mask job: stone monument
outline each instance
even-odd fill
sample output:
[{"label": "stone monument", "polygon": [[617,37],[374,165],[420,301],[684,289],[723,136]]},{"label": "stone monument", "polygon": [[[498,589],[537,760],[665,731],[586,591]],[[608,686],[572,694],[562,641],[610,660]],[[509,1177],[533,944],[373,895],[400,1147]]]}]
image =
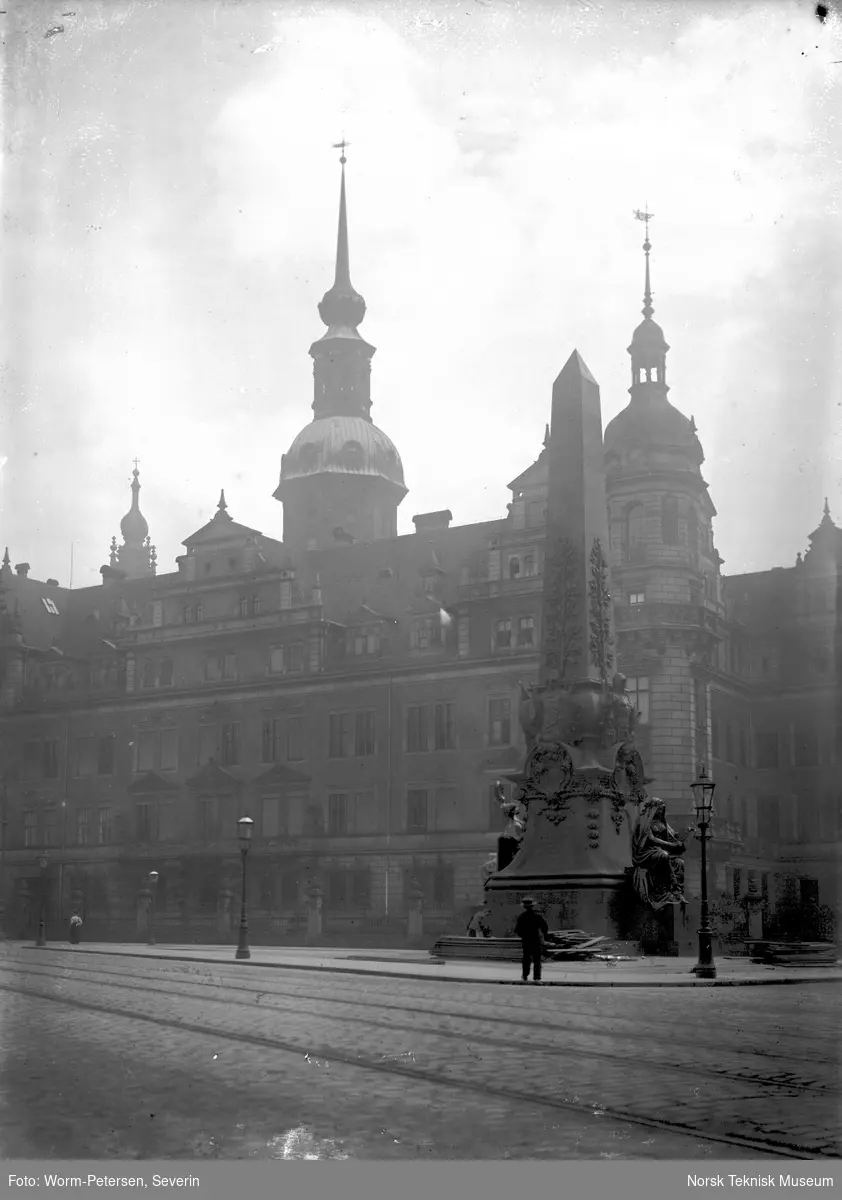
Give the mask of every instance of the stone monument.
[{"label": "stone monument", "polygon": [[550,440],[546,543],[539,676],[537,688],[524,692],[520,715],[527,745],[526,761],[519,779],[526,818],[522,842],[511,863],[488,879],[486,891],[495,937],[509,935],[525,894],[533,896],[552,929],[576,928],[614,938],[628,936],[630,911],[646,903],[633,887],[628,807],[646,801],[644,767],[633,741],[636,712],[625,692],[625,679],[615,668],[615,640],[607,558],[608,528],[599,386],[575,350],[554,383]]}]

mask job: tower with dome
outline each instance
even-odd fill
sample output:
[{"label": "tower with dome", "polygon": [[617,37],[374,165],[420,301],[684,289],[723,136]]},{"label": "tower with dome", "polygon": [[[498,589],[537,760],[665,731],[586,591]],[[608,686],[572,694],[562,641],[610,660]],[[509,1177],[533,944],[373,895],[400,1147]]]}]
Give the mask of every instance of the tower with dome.
[{"label": "tower with dome", "polygon": [[670,401],[666,357],[670,348],[660,325],[655,323],[650,268],[649,212],[641,215],[646,222],[643,321],[635,328],[628,350],[631,362],[630,402],[605,428],[604,441],[609,518],[611,571],[620,657],[636,704],[646,715],[648,759],[657,765],[657,788],[674,812],[691,811],[687,782],[699,762],[710,762],[708,668],[724,635],[719,556],[715,548],[712,522],[716,512],[701,470],[705,458],[693,418],[686,416]]},{"label": "tower with dome", "polygon": [[390,438],[371,419],[371,360],[376,350],[357,331],[366,314],[366,302],[353,286],[350,275],[344,148],[343,144],[339,217],[334,282],[317,307],[327,331],[309,349],[314,362],[314,418],[297,436],[282,459],[280,483],[274,494],[283,504],[283,542],[292,550],[319,550],[343,543],[393,538],[397,535],[397,508],[407,493],[400,456]]}]

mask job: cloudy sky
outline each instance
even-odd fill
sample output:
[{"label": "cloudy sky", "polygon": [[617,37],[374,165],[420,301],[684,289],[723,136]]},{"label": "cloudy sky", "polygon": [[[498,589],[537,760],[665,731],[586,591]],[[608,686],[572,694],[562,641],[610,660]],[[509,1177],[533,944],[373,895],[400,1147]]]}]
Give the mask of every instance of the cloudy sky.
[{"label": "cloudy sky", "polygon": [[311,342],[323,332],[315,306],[332,279],[339,177],[335,142],[347,135],[352,278],[369,305],[362,333],[379,348],[373,364],[373,416],[401,451],[410,493],[401,507],[400,531],[410,532],[412,514],[449,506],[457,524],[504,515],[508,483],[536,457],[549,411],[552,381],[575,346],[601,384],[604,423],[626,405],[630,371],[626,349],[642,305],[642,230],[631,211],[650,207],[655,314],[670,342],[671,399],[700,429],[726,573],[790,564],[818,522],[825,494],[842,520],[842,297],[839,211],[842,21],[817,21],[810,4],[592,3],[588,0],[472,0],[286,3],[155,0],[6,4],[5,384],[0,435],[3,545],[38,576],[68,581],[74,543],[74,587],[94,583],[128,502],[132,459],[140,458],[143,508],[166,571],[188,535],[210,517],[223,486],[234,518],[281,537],[281,506],[272,498],[283,452],[312,414]]}]

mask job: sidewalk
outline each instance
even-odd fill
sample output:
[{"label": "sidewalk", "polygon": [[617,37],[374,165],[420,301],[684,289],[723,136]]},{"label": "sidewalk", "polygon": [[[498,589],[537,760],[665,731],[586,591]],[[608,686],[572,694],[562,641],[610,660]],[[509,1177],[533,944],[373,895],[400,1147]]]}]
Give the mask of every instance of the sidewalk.
[{"label": "sidewalk", "polygon": [[[374,977],[381,976],[417,980],[463,983],[519,984],[519,963],[479,963],[431,958],[427,951],[258,946],[251,949],[251,959],[237,962],[236,966],[335,972]],[[613,987],[694,987],[824,983],[842,981],[842,964],[821,968],[763,966],[736,959],[718,959],[716,980],[699,980],[692,973],[693,959],[647,959],[629,962],[544,964],[544,986]],[[217,964],[235,963],[235,945],[195,946],[94,943],[72,947],[67,943],[51,943],[40,949],[31,943],[5,942],[8,947],[38,955],[54,952]]]}]

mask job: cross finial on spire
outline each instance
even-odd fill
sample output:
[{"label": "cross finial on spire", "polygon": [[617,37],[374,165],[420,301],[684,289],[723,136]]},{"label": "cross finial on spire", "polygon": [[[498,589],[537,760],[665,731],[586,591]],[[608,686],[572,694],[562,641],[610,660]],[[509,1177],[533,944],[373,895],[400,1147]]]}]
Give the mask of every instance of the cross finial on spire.
[{"label": "cross finial on spire", "polygon": [[136,473],[140,473],[138,472],[139,462],[140,460],[136,457],[133,461],[135,472]]},{"label": "cross finial on spire", "polygon": [[339,143],[333,144],[333,148],[338,148],[341,150],[340,163],[344,166],[347,160],[345,153],[346,148],[350,145],[343,136],[342,140]]}]

